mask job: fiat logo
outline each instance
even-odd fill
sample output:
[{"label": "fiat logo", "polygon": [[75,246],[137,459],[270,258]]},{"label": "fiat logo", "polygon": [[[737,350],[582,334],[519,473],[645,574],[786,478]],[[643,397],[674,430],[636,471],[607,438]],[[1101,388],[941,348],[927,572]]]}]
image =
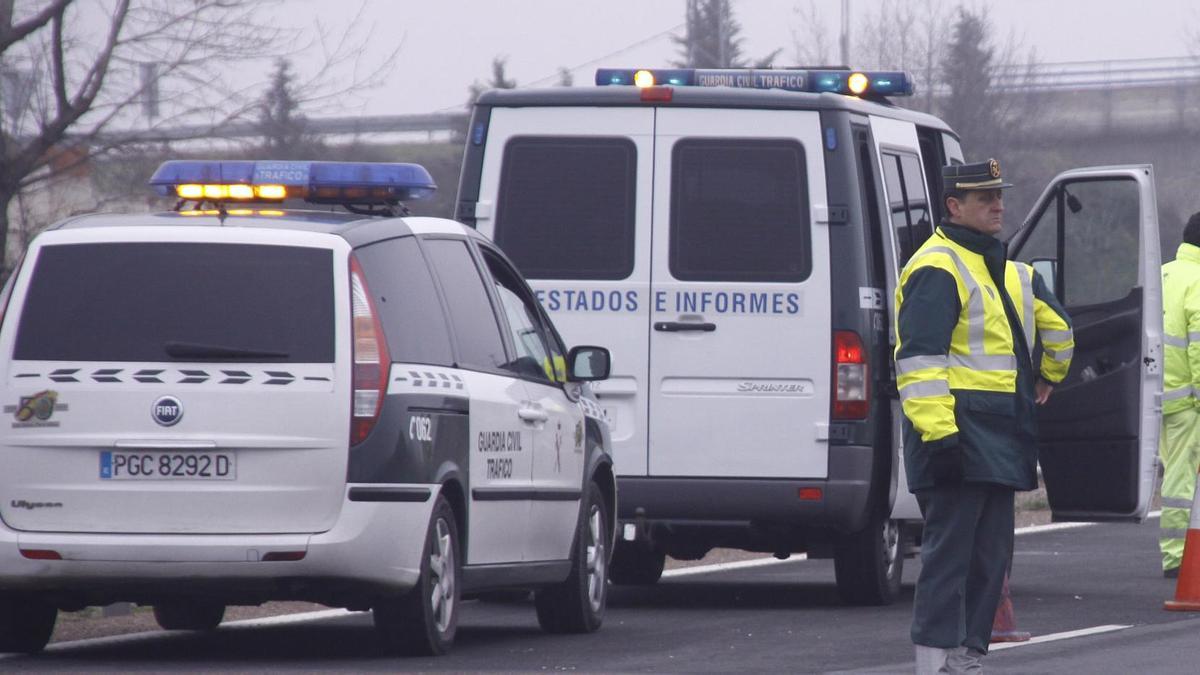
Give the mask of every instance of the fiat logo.
[{"label": "fiat logo", "polygon": [[183,410],[181,402],[177,398],[170,396],[163,396],[156,400],[152,407],[152,417],[160,426],[172,426],[179,422],[183,414]]}]

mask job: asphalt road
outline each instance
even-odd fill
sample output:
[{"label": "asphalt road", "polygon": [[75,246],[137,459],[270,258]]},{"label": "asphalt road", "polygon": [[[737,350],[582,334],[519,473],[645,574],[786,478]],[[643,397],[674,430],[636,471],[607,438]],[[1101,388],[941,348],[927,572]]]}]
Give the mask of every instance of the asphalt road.
[{"label": "asphalt road", "polygon": [[[40,656],[0,658],[0,671],[205,671],[244,672],[268,670],[327,671],[441,670],[458,671],[670,671],[911,672],[911,646],[907,639],[913,580],[920,564],[909,559],[903,597],[893,606],[881,608],[843,608],[836,598],[831,561],[795,560],[673,576],[648,589],[614,588],[604,628],[592,636],[554,636],[540,632],[530,603],[469,602],[464,607],[457,643],[451,655],[435,659],[399,659],[381,654],[375,645],[369,615],[328,611],[323,618],[290,623],[225,625],[214,634],[159,633],[56,645]],[[988,673],[1195,673],[1200,660],[1200,613],[1163,612],[1162,601],[1173,596],[1175,582],[1161,578],[1156,551],[1157,519],[1141,525],[1113,524],[1019,535],[1012,584],[1019,626],[1045,641],[995,650],[984,660]],[[1102,631],[1075,637],[1062,637],[1063,632]]]}]

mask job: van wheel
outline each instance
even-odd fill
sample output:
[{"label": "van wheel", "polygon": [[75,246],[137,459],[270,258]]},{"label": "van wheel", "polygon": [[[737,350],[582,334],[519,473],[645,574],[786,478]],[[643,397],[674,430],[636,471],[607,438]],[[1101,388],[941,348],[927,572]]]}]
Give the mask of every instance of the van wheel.
[{"label": "van wheel", "polygon": [[632,542],[618,541],[614,549],[611,575],[613,583],[623,585],[653,585],[659,580],[664,569],[666,555],[664,551],[657,550],[646,542],[640,541]]},{"label": "van wheel", "polygon": [[17,653],[34,654],[42,651],[50,639],[57,618],[57,608],[53,605],[26,595],[6,595],[0,596],[0,653]]},{"label": "van wheel", "polygon": [[903,524],[899,521],[883,518],[874,520],[868,527],[859,532],[843,536],[836,545],[834,557],[837,588],[839,595],[844,602],[855,605],[890,605],[899,594],[903,568]]},{"label": "van wheel", "polygon": [[155,620],[163,630],[170,630],[211,631],[216,629],[224,618],[225,605],[199,601],[173,601],[165,603],[155,604],[153,610]]},{"label": "van wheel", "polygon": [[444,496],[438,496],[433,509],[422,554],[420,574],[416,585],[407,593],[398,597],[379,600],[373,607],[373,618],[376,631],[388,649],[405,655],[428,656],[445,654],[452,644],[456,633],[459,599],[459,543],[454,511]]},{"label": "van wheel", "polygon": [[610,557],[610,531],[602,492],[594,481],[588,485],[582,517],[577,527],[570,573],[565,581],[538,591],[534,596],[539,625],[550,633],[589,633],[600,628],[606,608]]}]

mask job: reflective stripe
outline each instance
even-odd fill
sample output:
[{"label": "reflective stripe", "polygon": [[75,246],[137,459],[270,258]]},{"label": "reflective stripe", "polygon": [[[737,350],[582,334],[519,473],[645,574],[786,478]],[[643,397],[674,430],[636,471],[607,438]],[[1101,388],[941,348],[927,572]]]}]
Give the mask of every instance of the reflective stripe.
[{"label": "reflective stripe", "polygon": [[1181,388],[1164,392],[1163,401],[1172,401],[1182,399],[1192,395],[1192,389],[1189,385]]},{"label": "reflective stripe", "polygon": [[[1030,268],[1022,263],[1015,263],[1020,283],[1023,301],[1022,306],[1023,326],[1026,339],[1026,344],[1032,355],[1034,347],[1034,331],[1036,326],[1034,316],[1034,300]],[[1042,338],[1045,339],[1045,333]]]},{"label": "reflective stripe", "polygon": [[1073,331],[1069,330],[1045,330],[1039,331],[1044,342],[1052,342],[1056,343],[1071,342],[1073,341]]},{"label": "reflective stripe", "polygon": [[1200,332],[1189,332],[1188,337],[1189,342],[1200,342]]},{"label": "reflective stripe", "polygon": [[949,367],[949,360],[947,356],[943,355],[919,355],[896,360],[897,372],[898,376],[921,370],[931,368],[945,368]]},{"label": "reflective stripe", "polygon": [[960,280],[968,289],[968,342],[970,352],[974,354],[982,354],[984,350],[985,322],[985,312],[981,290],[965,264],[954,249],[942,246],[936,246],[925,249],[921,257],[933,253],[945,253],[954,263],[958,271]]},{"label": "reflective stripe", "polygon": [[1188,530],[1184,529],[1167,529],[1165,528],[1160,530],[1160,539],[1185,539],[1187,535]]},{"label": "reflective stripe", "polygon": [[1055,361],[1060,362],[1065,362],[1071,359],[1073,355],[1074,348],[1059,350],[1054,350],[1049,348],[1045,348],[1045,352]]},{"label": "reflective stripe", "polygon": [[932,380],[916,382],[900,388],[900,394],[902,401],[906,401],[912,398],[920,398],[938,396],[947,396],[951,394],[947,380]]},{"label": "reflective stripe", "polygon": [[1192,500],[1179,498],[1163,497],[1161,501],[1163,508],[1167,507],[1185,509],[1190,509],[1192,505]]},{"label": "reflective stripe", "polygon": [[1016,357],[1012,355],[970,355],[950,354],[951,366],[962,367],[978,371],[1015,371],[1017,367]]},{"label": "reflective stripe", "polygon": [[1188,341],[1187,339],[1174,336],[1167,334],[1163,335],[1164,343],[1168,346],[1182,348],[1186,349],[1188,346]]}]

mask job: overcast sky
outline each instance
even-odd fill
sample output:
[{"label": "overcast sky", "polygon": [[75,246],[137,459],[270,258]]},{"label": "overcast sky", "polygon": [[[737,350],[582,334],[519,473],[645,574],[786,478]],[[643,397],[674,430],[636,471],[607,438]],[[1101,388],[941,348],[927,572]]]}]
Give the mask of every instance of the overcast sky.
[{"label": "overcast sky", "polygon": [[[685,0],[367,0],[363,19],[374,29],[365,57],[379,59],[401,42],[399,60],[386,88],[363,94],[361,107],[340,114],[423,113],[462,107],[471,81],[488,79],[492,57],[507,56],[509,76],[521,86],[556,83],[559,67],[572,68],[576,86],[591,84],[596,67],[662,67],[677,57],[677,47],[668,36],[681,30]],[[1200,45],[1189,44],[1188,33],[1200,34],[1200,5],[1190,0],[994,0],[986,5],[1000,37],[1015,36],[1025,55],[1033,49],[1039,62],[1200,56]],[[735,16],[742,25],[743,51],[752,58],[783,48],[778,63],[795,62],[794,34],[802,33],[800,8],[807,10],[810,0],[734,0]],[[330,29],[342,26],[361,0],[285,0],[286,20],[300,24],[318,19]],[[840,27],[842,0],[811,0],[830,31]],[[852,18],[876,11],[882,0],[850,0]],[[945,8],[959,4],[951,0],[940,0]],[[978,6],[978,0],[967,0],[968,6]]]}]

